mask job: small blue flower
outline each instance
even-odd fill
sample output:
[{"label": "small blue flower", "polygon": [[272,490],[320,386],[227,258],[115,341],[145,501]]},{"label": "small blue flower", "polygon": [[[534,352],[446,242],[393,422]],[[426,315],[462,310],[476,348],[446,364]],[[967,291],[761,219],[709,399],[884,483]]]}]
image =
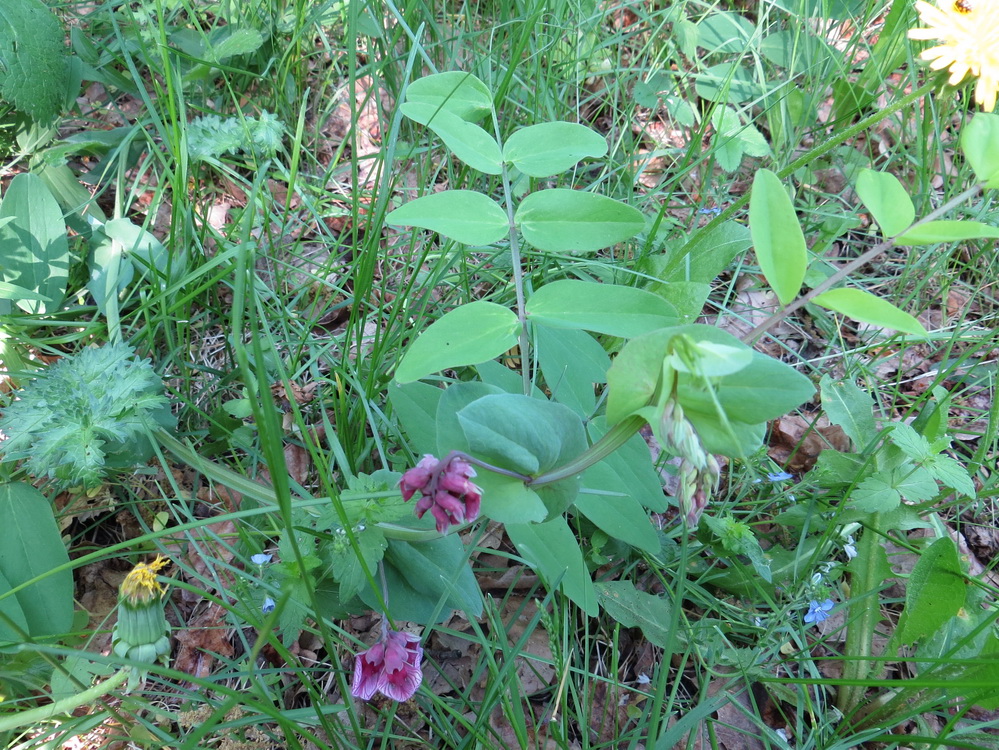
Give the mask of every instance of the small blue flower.
[{"label": "small blue flower", "polygon": [[851,560],[858,556],[856,545],[853,535],[849,535],[843,547],[844,552],[848,560]]},{"label": "small blue flower", "polygon": [[274,600],[270,597],[266,597],[263,602],[261,610],[264,614],[268,614],[275,610],[276,605]]},{"label": "small blue flower", "polygon": [[259,553],[251,556],[251,562],[256,565],[261,566],[265,565],[271,562],[272,558],[272,555],[264,553]]},{"label": "small blue flower", "polygon": [[817,624],[822,622],[829,617],[829,612],[835,605],[832,599],[827,599],[821,603],[813,599],[809,604],[809,609],[804,618],[804,622],[810,624]]},{"label": "small blue flower", "polygon": [[781,471],[783,472],[769,473],[768,472],[767,477],[770,482],[779,482],[788,480],[793,478],[794,475],[790,473]]},{"label": "small blue flower", "polygon": [[720,214],[722,210],[720,207],[714,206],[716,207],[703,207],[698,209],[697,213],[701,215],[712,215],[716,216]]}]

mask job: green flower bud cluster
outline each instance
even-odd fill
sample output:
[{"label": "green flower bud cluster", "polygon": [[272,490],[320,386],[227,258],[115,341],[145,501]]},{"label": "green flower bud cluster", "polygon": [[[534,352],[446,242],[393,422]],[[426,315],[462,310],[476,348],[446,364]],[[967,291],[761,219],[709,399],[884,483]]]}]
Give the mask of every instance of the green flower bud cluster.
[{"label": "green flower bud cluster", "polygon": [[112,632],[113,651],[117,656],[138,662],[153,663],[170,650],[169,625],[164,616],[163,596],[166,590],[156,579],[156,572],[169,562],[164,558],[158,557],[152,564],[140,563],[128,574],[119,591],[118,620]]},{"label": "green flower bud cluster", "polygon": [[705,450],[693,425],[686,419],[682,406],[673,398],[666,403],[659,425],[660,440],[664,443],[663,447],[681,458],[679,470],[680,481],[678,498],[681,509],[685,516],[688,526],[695,527],[711,496],[717,489],[721,471],[717,458]]}]

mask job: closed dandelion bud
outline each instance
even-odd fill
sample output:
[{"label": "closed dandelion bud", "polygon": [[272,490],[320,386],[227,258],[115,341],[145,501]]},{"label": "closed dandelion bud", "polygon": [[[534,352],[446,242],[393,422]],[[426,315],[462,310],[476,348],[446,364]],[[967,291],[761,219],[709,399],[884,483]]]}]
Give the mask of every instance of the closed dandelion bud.
[{"label": "closed dandelion bud", "polygon": [[120,657],[140,662],[153,663],[160,656],[169,651],[170,643],[168,635],[169,625],[164,616],[163,598],[166,588],[156,580],[156,572],[168,564],[167,560],[159,555],[153,563],[139,563],[126,577],[119,590],[118,619],[113,631],[112,640],[114,653]]}]

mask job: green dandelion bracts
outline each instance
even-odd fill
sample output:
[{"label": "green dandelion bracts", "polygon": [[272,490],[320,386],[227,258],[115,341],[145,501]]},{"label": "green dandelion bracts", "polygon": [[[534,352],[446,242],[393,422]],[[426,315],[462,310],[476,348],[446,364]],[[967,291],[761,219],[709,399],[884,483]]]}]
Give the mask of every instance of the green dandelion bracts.
[{"label": "green dandelion bracts", "polygon": [[118,619],[112,634],[113,651],[117,656],[137,662],[152,663],[170,650],[169,625],[164,616],[163,596],[167,589],[156,580],[156,572],[169,562],[164,558],[158,557],[152,564],[140,563],[129,573],[119,590]]}]

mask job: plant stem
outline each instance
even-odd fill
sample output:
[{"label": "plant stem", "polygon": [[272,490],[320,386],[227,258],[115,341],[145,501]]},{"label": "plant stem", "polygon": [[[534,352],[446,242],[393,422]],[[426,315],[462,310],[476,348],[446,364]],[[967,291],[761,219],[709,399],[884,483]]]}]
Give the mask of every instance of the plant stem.
[{"label": "plant stem", "polygon": [[588,449],[567,464],[532,479],[527,483],[533,487],[537,487],[556,482],[576,475],[602,460],[622,446],[628,440],[647,422],[644,418],[637,416],[631,416],[617,424],[608,432]]},{"label": "plant stem", "polygon": [[80,707],[94,702],[103,696],[120,687],[126,682],[131,671],[130,667],[120,670],[107,679],[78,694],[49,704],[25,711],[5,715],[0,718],[0,734],[22,727],[34,725],[57,716],[69,714]]}]

